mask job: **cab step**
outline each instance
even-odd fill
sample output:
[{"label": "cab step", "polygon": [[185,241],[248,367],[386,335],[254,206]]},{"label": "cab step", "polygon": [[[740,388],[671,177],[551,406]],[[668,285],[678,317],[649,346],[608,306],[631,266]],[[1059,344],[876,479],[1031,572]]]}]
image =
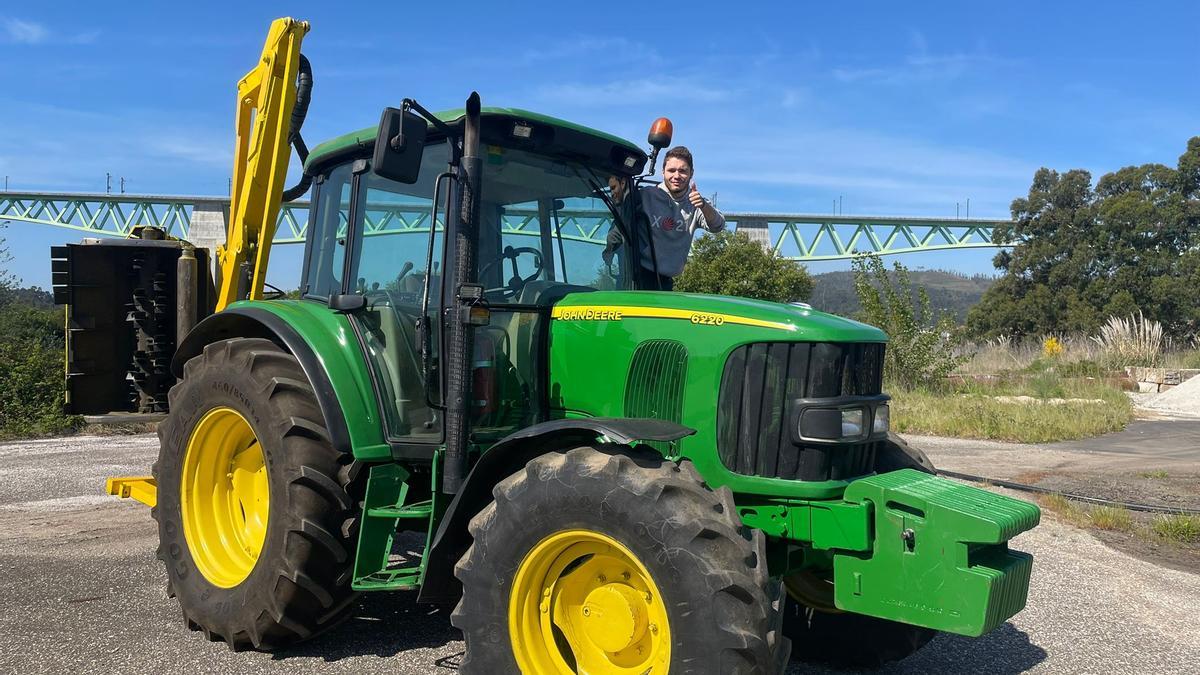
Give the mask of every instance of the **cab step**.
[{"label": "cab step", "polygon": [[352,589],[360,591],[401,590],[418,588],[424,572],[423,550],[419,565],[411,566],[411,557],[398,564],[392,560],[392,552],[398,525],[405,520],[429,520],[433,512],[433,502],[428,500],[406,504],[410,473],[398,464],[383,464],[370,467],[352,583]]}]

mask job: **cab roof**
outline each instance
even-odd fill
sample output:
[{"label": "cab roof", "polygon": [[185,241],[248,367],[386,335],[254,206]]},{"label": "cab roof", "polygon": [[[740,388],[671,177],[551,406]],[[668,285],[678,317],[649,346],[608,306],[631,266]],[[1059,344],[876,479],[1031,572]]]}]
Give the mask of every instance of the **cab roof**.
[{"label": "cab roof", "polygon": [[[517,108],[485,107],[481,109],[481,117],[496,116],[509,117],[571,130],[585,134],[617,144],[644,156],[644,151],[633,143],[621,138],[598,130],[553,117]],[[357,150],[366,152],[372,149],[377,135],[377,125],[339,136],[324,142],[312,149],[304,165],[306,172],[328,158]],[[457,108],[433,113],[438,119],[452,126],[461,124],[466,109]],[[433,125],[428,125],[433,132]]]}]

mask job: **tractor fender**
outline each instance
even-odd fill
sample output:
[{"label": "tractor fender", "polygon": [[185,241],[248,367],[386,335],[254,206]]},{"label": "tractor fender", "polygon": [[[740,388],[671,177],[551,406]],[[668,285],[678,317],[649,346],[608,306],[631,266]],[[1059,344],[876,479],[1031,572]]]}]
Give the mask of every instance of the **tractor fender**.
[{"label": "tractor fender", "polygon": [[312,386],[334,449],[347,454],[353,453],[346,420],[329,377],[312,347],[286,320],[271,312],[252,307],[228,308],[207,317],[193,328],[179,346],[171,362],[171,371],[178,378],[182,378],[185,363],[202,352],[206,345],[222,340],[239,337],[263,338],[271,340],[291,353],[297,360]]},{"label": "tractor fender", "polygon": [[694,434],[695,430],[673,422],[646,418],[579,418],[547,421],[525,428],[502,439],[482,454],[468,475],[461,488],[449,504],[425,557],[426,570],[418,598],[418,602],[447,603],[457,600],[461,589],[452,569],[472,541],[466,524],[493,499],[492,491],[496,484],[522,468],[532,459],[550,452],[565,452],[579,446],[594,443],[601,437],[615,443],[627,445],[637,441],[673,441]]}]

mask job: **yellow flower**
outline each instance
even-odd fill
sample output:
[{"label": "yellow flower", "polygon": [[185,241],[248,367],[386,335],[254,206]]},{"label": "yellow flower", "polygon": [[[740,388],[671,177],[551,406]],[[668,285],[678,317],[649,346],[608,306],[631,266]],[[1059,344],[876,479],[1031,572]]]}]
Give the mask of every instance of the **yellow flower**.
[{"label": "yellow flower", "polygon": [[1061,342],[1056,337],[1052,336],[1045,339],[1043,343],[1043,355],[1047,358],[1055,358],[1062,355],[1064,348]]}]

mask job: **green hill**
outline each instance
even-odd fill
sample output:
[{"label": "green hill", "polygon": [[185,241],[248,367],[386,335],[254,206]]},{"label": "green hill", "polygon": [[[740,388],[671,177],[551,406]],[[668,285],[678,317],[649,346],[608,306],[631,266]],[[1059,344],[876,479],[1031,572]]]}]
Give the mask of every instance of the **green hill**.
[{"label": "green hill", "polygon": [[[977,303],[986,289],[995,281],[995,277],[983,275],[968,276],[960,273],[939,270],[917,271],[910,270],[909,273],[914,289],[924,287],[929,295],[931,307],[937,312],[950,312],[960,323],[965,321],[966,314],[970,307]],[[853,317],[860,311],[860,305],[854,289],[854,277],[852,271],[840,271],[813,275],[814,287],[810,302],[814,308],[842,316]]]}]

